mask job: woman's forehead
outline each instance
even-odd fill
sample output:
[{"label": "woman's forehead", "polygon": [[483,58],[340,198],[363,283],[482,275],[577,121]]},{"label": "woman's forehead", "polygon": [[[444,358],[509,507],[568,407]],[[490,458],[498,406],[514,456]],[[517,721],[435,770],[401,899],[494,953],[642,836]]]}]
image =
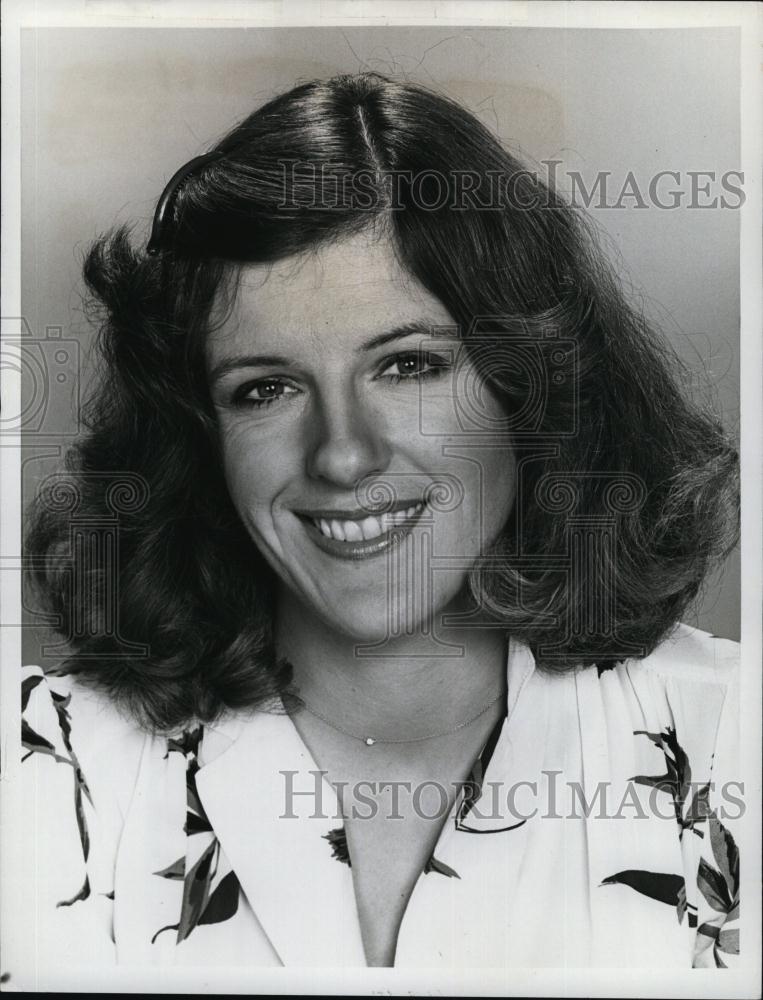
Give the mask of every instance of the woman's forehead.
[{"label": "woman's forehead", "polygon": [[241,289],[256,289],[258,298],[262,298],[262,294],[277,296],[286,288],[292,293],[303,291],[311,293],[352,287],[382,281],[404,285],[416,281],[401,266],[397,259],[391,237],[368,229],[360,232],[305,251],[272,263],[247,265],[241,271]]},{"label": "woman's forehead", "polygon": [[345,340],[366,337],[403,324],[420,323],[426,326],[454,326],[454,320],[443,304],[399,264],[390,240],[363,232],[305,253],[273,263],[249,265],[242,269],[233,306],[228,317],[211,337],[210,347],[235,340],[289,339],[311,333],[320,334],[330,333]]}]

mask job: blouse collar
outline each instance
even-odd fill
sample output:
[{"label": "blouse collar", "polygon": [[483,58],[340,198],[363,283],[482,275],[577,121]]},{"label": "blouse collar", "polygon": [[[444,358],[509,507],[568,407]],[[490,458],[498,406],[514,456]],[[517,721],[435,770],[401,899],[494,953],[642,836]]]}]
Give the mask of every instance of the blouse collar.
[{"label": "blouse collar", "polygon": [[[195,783],[208,817],[256,915],[284,964],[299,966],[330,966],[365,965],[350,866],[339,863],[332,854],[330,835],[343,827],[337,795],[318,767],[290,719],[282,712],[234,712],[205,730]],[[512,637],[507,656],[508,699],[502,737],[536,664],[525,643]],[[457,801],[442,832],[447,836],[459,805]]]}]

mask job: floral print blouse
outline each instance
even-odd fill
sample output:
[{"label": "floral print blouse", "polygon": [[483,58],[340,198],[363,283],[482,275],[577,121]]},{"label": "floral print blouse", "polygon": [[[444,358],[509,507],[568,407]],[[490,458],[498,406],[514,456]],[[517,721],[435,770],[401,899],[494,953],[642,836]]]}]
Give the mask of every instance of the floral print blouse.
[{"label": "floral print blouse", "polygon": [[[681,968],[734,966],[739,954],[739,860],[735,831],[745,810],[736,756],[738,645],[681,624],[650,656],[552,675],[537,670],[530,648],[514,637],[509,641],[507,710],[483,747],[409,899],[396,944],[395,968]],[[335,791],[315,763],[287,714],[239,711],[213,726],[192,726],[170,738],[146,735],[73,677],[49,676],[34,666],[23,673],[23,848],[9,891],[19,893],[18,915],[3,963],[17,987],[34,988],[36,974],[63,962],[94,966],[259,966],[348,967],[365,965],[352,881],[352,866]],[[286,783],[296,792],[287,802]]]}]

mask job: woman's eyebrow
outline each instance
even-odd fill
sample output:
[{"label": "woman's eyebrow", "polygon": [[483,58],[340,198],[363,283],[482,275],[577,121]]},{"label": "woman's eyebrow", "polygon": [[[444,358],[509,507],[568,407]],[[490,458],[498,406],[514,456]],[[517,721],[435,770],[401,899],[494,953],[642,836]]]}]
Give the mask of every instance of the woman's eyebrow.
[{"label": "woman's eyebrow", "polygon": [[442,336],[446,334],[453,335],[454,327],[446,327],[421,321],[402,324],[384,333],[380,334],[357,348],[358,351],[368,351],[373,350],[395,340],[404,338],[411,335],[436,336],[439,332]]},{"label": "woman's eyebrow", "polygon": [[285,366],[292,363],[290,359],[283,355],[267,354],[248,354],[228,357],[220,361],[211,371],[209,376],[210,382],[215,382],[233,371],[242,368],[277,366]]},{"label": "woman's eyebrow", "polygon": [[[428,324],[422,321],[402,324],[376,336],[356,347],[356,352],[371,351],[392,342],[412,335],[427,336],[434,336],[438,333],[453,335],[454,328]],[[293,364],[293,360],[284,355],[270,354],[245,354],[224,358],[211,370],[209,379],[213,383],[234,371],[241,368],[284,366]]]}]

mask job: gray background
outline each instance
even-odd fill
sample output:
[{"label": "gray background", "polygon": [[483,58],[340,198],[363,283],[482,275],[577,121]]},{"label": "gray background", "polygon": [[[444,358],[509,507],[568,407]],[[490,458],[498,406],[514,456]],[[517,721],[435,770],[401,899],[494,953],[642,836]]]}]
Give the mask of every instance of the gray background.
[{"label": "gray background", "polygon": [[[54,470],[77,428],[77,398],[88,378],[90,331],[82,310],[81,255],[91,239],[117,222],[136,222],[138,236],[146,234],[158,195],[175,168],[219,138],[232,124],[272,96],[310,78],[369,69],[432,86],[462,102],[527,163],[560,159],[559,176],[579,170],[589,187],[598,171],[609,171],[615,199],[630,170],[644,192],[657,171],[715,171],[717,176],[740,166],[739,34],[737,29],[632,30],[396,27],[354,28],[25,29],[22,33],[22,296],[32,361],[23,383],[30,429],[23,467],[25,497],[31,496],[41,478]],[[635,208],[631,198],[623,209],[591,208],[590,212],[632,298],[661,329],[697,375],[686,388],[702,385],[733,436],[738,439],[739,323],[739,213],[733,210]],[[702,601],[683,621],[723,636],[739,639],[739,551],[707,585]],[[24,662],[52,662],[39,654],[44,629],[26,628]]]}]

